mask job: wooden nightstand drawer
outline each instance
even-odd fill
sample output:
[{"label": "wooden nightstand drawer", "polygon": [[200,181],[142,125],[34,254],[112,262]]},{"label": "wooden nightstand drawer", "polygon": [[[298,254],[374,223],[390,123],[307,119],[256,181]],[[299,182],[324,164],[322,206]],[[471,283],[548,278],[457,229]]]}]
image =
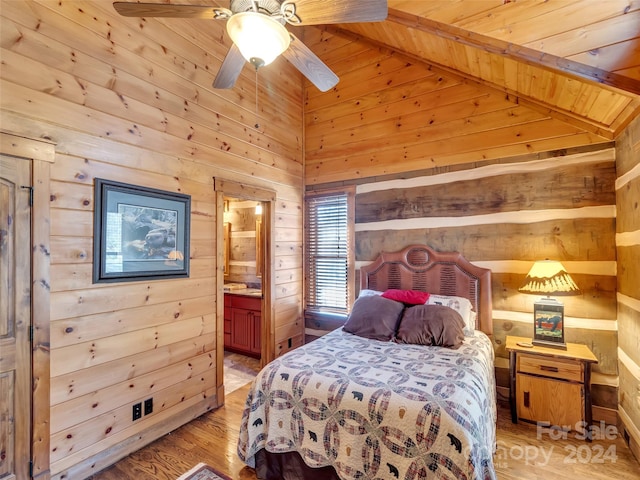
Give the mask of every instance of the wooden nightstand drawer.
[{"label": "wooden nightstand drawer", "polygon": [[544,357],[539,355],[535,355],[519,354],[518,361],[517,371],[521,373],[526,373],[548,377],[557,379],[561,379],[579,382],[583,382],[583,366],[582,362],[553,358]]}]

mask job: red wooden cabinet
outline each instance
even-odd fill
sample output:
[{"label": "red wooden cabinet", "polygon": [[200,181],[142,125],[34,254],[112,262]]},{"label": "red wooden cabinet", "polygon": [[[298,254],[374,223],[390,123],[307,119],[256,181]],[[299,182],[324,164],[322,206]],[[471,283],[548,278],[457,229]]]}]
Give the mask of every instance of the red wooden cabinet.
[{"label": "red wooden cabinet", "polygon": [[260,358],[261,352],[261,298],[257,297],[237,294],[225,294],[224,323],[224,331],[225,349],[231,351]]}]

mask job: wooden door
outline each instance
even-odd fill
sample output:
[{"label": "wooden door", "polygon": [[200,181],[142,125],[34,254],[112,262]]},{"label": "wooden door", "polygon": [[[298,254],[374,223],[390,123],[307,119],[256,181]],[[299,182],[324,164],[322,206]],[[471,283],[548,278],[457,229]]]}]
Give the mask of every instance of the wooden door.
[{"label": "wooden door", "polygon": [[31,214],[29,205],[31,178],[31,162],[2,155],[0,159],[0,435],[0,479],[29,479],[31,412],[31,352],[28,332],[31,324],[31,241],[30,234]]},{"label": "wooden door", "polygon": [[518,374],[517,383],[517,410],[519,418],[531,421],[546,422],[550,425],[569,430],[573,430],[580,425],[584,408],[582,385],[578,384],[527,375]]}]

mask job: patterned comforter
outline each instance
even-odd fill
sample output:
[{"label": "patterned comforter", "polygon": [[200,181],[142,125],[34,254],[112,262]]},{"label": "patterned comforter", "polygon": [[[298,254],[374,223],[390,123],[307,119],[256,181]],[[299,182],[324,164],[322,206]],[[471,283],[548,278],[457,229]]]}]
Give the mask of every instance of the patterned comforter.
[{"label": "patterned comforter", "polygon": [[238,448],[239,457],[251,467],[255,466],[254,454],[264,447],[271,452],[297,451],[310,467],[332,465],[342,479],[496,479],[492,457],[495,445],[496,407],[492,343],[486,335],[476,330],[458,350],[367,340],[338,329],[275,360],[264,368],[253,382],[242,419]]}]

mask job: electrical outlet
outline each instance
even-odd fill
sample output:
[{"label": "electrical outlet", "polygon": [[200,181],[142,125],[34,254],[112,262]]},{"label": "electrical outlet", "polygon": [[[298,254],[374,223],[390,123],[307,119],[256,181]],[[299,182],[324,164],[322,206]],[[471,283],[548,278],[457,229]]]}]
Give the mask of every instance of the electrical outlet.
[{"label": "electrical outlet", "polygon": [[144,415],[147,415],[152,413],[153,411],[153,398],[149,398],[144,401]]},{"label": "electrical outlet", "polygon": [[133,421],[140,419],[142,416],[142,403],[137,403],[133,405],[132,418]]}]

